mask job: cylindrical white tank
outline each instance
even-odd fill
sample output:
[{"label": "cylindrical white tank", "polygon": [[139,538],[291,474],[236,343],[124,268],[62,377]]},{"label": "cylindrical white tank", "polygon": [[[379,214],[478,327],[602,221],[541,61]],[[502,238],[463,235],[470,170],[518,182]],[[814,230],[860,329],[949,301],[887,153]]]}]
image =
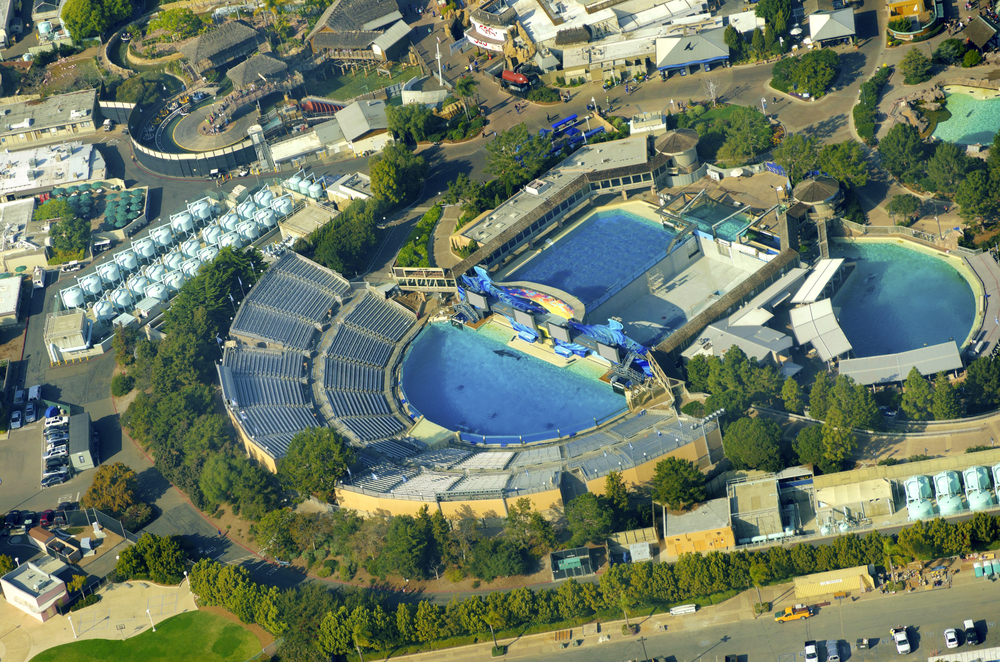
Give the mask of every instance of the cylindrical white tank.
[{"label": "cylindrical white tank", "polygon": [[247,221],[240,224],[237,229],[238,233],[249,243],[256,239],[260,234],[257,224],[253,220]]},{"label": "cylindrical white tank", "polygon": [[114,257],[116,262],[125,272],[133,272],[138,266],[138,261],[134,252],[126,250],[119,253]]},{"label": "cylindrical white tank", "polygon": [[213,245],[219,244],[218,243],[225,231],[220,226],[214,225],[205,229],[202,236],[206,244]]},{"label": "cylindrical white tank", "polygon": [[283,216],[288,214],[292,211],[293,203],[290,197],[284,196],[272,200],[271,207],[278,216]]},{"label": "cylindrical white tank", "polygon": [[152,264],[145,270],[144,274],[149,281],[154,282],[161,282],[168,271],[166,269],[162,264]]},{"label": "cylindrical white tank", "polygon": [[146,288],[145,293],[146,297],[149,297],[157,299],[161,301],[165,301],[169,298],[169,294],[165,285],[161,283],[154,283]]},{"label": "cylindrical white tank", "polygon": [[276,217],[274,211],[268,207],[257,212],[254,217],[254,221],[262,228],[271,228],[275,226],[276,222]]},{"label": "cylindrical white tank", "polygon": [[129,290],[138,298],[142,298],[146,289],[150,284],[149,280],[143,276],[139,275],[129,279],[128,286]]},{"label": "cylindrical white tank", "polygon": [[101,278],[96,274],[90,274],[78,280],[79,285],[83,288],[84,292],[89,295],[98,295],[102,293],[104,285]]},{"label": "cylindrical white tank", "polygon": [[94,313],[97,320],[101,322],[106,322],[115,317],[116,313],[113,304],[105,300],[97,302],[94,306]]},{"label": "cylindrical white tank", "polygon": [[99,266],[96,271],[106,283],[116,283],[121,277],[119,265],[115,262],[109,262]]},{"label": "cylindrical white tank", "polygon": [[84,302],[84,292],[80,287],[72,286],[61,291],[62,300],[64,305],[68,308],[77,308],[83,306]]},{"label": "cylindrical white tank", "polygon": [[220,239],[220,247],[229,247],[235,250],[242,248],[244,244],[242,239],[237,232],[231,232],[226,234]]},{"label": "cylindrical white tank", "polygon": [[188,233],[194,230],[194,221],[190,212],[181,212],[171,219],[170,224],[175,233]]},{"label": "cylindrical white tank", "polygon": [[303,195],[308,195],[309,191],[309,187],[313,184],[313,181],[309,179],[303,179],[299,184],[299,192]]},{"label": "cylindrical white tank", "polygon": [[168,271],[175,271],[179,269],[184,260],[184,256],[178,252],[170,252],[164,259],[164,264]]},{"label": "cylindrical white tank", "polygon": [[230,232],[235,230],[240,221],[240,217],[235,211],[230,211],[220,219],[219,223],[225,232]]},{"label": "cylindrical white tank", "polygon": [[213,261],[218,254],[219,250],[216,246],[208,246],[198,251],[198,258],[203,263],[209,263]]},{"label": "cylindrical white tank", "polygon": [[128,289],[124,286],[117,289],[111,294],[111,301],[121,309],[126,310],[130,309],[134,302],[134,298]]},{"label": "cylindrical white tank", "polygon": [[187,279],[186,275],[181,271],[176,271],[169,274],[163,281],[169,290],[175,292],[179,290]]},{"label": "cylindrical white tank", "polygon": [[252,218],[257,209],[252,199],[249,198],[238,206],[236,211],[240,218],[244,220]]},{"label": "cylindrical white tank", "polygon": [[199,259],[193,258],[183,263],[182,268],[182,272],[189,277],[193,278],[201,267],[202,263]]},{"label": "cylindrical white tank", "polygon": [[299,184],[302,180],[301,176],[295,175],[289,179],[285,183],[285,188],[293,191],[298,192],[299,188]]},{"label": "cylindrical white tank", "polygon": [[308,194],[310,198],[317,200],[321,198],[323,191],[322,185],[317,182],[309,186],[308,190]]},{"label": "cylindrical white tank", "polygon": [[139,256],[145,259],[152,259],[156,254],[156,249],[152,240],[148,238],[144,238],[133,243],[133,247]]},{"label": "cylindrical white tank", "polygon": [[186,257],[191,257],[197,254],[201,247],[199,242],[195,239],[189,239],[182,244],[179,251]]},{"label": "cylindrical white tank", "polygon": [[203,199],[194,203],[190,206],[190,210],[194,217],[198,219],[206,219],[210,216],[211,210],[211,206],[208,200]]},{"label": "cylindrical white tank", "polygon": [[167,247],[173,244],[175,241],[173,234],[167,226],[161,226],[151,231],[150,236],[160,247]]},{"label": "cylindrical white tank", "polygon": [[43,21],[38,23],[38,30],[40,34],[45,35],[51,33],[51,22],[47,21]]},{"label": "cylindrical white tank", "polygon": [[258,192],[253,196],[258,207],[265,207],[269,206],[274,197],[274,195],[267,187]]}]

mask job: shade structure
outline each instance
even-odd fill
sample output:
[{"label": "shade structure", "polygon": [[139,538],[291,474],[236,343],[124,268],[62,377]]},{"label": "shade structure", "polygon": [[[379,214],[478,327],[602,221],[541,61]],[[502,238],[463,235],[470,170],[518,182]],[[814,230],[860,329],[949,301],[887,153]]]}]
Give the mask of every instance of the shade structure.
[{"label": "shade structure", "polygon": [[107,188],[107,183],[103,182],[96,182],[91,184],[94,189],[101,188]]},{"label": "shade structure", "polygon": [[88,183],[83,183],[78,185],[78,189],[76,190],[83,191],[88,191],[91,189],[91,185]]},{"label": "shade structure", "polygon": [[143,207],[144,206],[140,203],[134,203],[128,208],[132,211],[142,211]]},{"label": "shade structure", "polygon": [[116,200],[118,200],[119,196],[119,194],[114,192],[110,192],[106,194],[105,199],[109,201]]},{"label": "shade structure", "polygon": [[9,278],[14,274],[12,274],[8,272],[2,272],[4,273],[0,273],[0,279],[4,279]]},{"label": "shade structure", "polygon": [[62,187],[54,187],[51,192],[52,197],[53,196],[60,196],[64,194],[66,190]]},{"label": "shade structure", "polygon": [[20,273],[26,270],[27,268],[26,266],[22,265],[15,267],[15,273]]},{"label": "shade structure", "polygon": [[65,191],[68,193],[72,193],[77,192],[78,188],[76,185],[66,186]]},{"label": "shade structure", "polygon": [[129,212],[127,217],[129,220],[133,220],[139,216],[139,212],[134,211],[130,211],[132,212]]},{"label": "shade structure", "polygon": [[117,220],[114,225],[115,229],[120,229],[124,228],[128,224],[127,220]]},{"label": "shade structure", "polygon": [[128,218],[128,210],[124,208],[120,208],[116,213],[115,218],[119,220],[123,220]]}]

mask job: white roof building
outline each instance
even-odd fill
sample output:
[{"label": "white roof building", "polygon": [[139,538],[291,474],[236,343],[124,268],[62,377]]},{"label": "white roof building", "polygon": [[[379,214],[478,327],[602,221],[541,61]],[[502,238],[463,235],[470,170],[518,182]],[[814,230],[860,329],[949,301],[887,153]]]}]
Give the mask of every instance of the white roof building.
[{"label": "white roof building", "polygon": [[34,562],[26,562],[0,578],[0,585],[8,604],[26,613],[39,621],[44,622],[58,613],[58,608],[67,601],[68,595],[64,581],[54,574],[68,567],[62,562],[54,558],[45,556]]},{"label": "white roof building", "polygon": [[10,152],[0,154],[0,196],[25,194],[92,180],[100,180],[106,178],[106,166],[102,155],[93,145],[80,142],[72,142]]},{"label": "white roof building", "polygon": [[832,11],[818,12],[812,14],[808,17],[811,40],[815,43],[820,43],[826,41],[851,37],[855,35],[855,20],[853,8],[846,8]]}]

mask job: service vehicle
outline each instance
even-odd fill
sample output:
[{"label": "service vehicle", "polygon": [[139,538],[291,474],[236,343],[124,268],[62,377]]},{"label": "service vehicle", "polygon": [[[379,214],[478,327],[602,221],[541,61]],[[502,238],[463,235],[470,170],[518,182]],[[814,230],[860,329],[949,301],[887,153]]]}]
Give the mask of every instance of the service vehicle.
[{"label": "service vehicle", "polygon": [[105,132],[109,132],[112,131],[113,125],[113,123],[111,119],[105,119],[103,123],[103,128]]},{"label": "service vehicle", "polygon": [[966,645],[973,646],[980,644],[980,639],[973,620],[965,620],[963,625],[965,630],[964,632],[966,640]]},{"label": "service vehicle", "polygon": [[810,640],[805,642],[804,649],[805,658],[806,662],[819,662],[818,651],[815,640]]},{"label": "service vehicle", "polygon": [[792,607],[787,607],[775,617],[775,621],[781,623],[789,621],[799,620],[808,618],[813,615],[812,608],[803,604],[799,604]]},{"label": "service vehicle", "polygon": [[898,626],[890,629],[890,635],[896,646],[897,653],[902,654],[908,654],[912,651],[907,637],[906,626]]}]

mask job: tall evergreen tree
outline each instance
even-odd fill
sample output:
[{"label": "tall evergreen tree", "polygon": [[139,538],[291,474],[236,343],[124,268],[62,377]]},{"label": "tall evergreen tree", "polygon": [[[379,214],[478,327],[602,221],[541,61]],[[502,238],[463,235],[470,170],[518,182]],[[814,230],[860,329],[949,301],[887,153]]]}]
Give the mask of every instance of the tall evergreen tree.
[{"label": "tall evergreen tree", "polygon": [[939,372],[935,379],[933,401],[931,410],[935,420],[950,420],[960,418],[962,414],[962,409],[960,395],[944,372]]},{"label": "tall evergreen tree", "polygon": [[913,367],[904,383],[904,391],[901,406],[909,419],[915,421],[923,421],[932,419],[933,392],[927,381],[915,366]]}]

